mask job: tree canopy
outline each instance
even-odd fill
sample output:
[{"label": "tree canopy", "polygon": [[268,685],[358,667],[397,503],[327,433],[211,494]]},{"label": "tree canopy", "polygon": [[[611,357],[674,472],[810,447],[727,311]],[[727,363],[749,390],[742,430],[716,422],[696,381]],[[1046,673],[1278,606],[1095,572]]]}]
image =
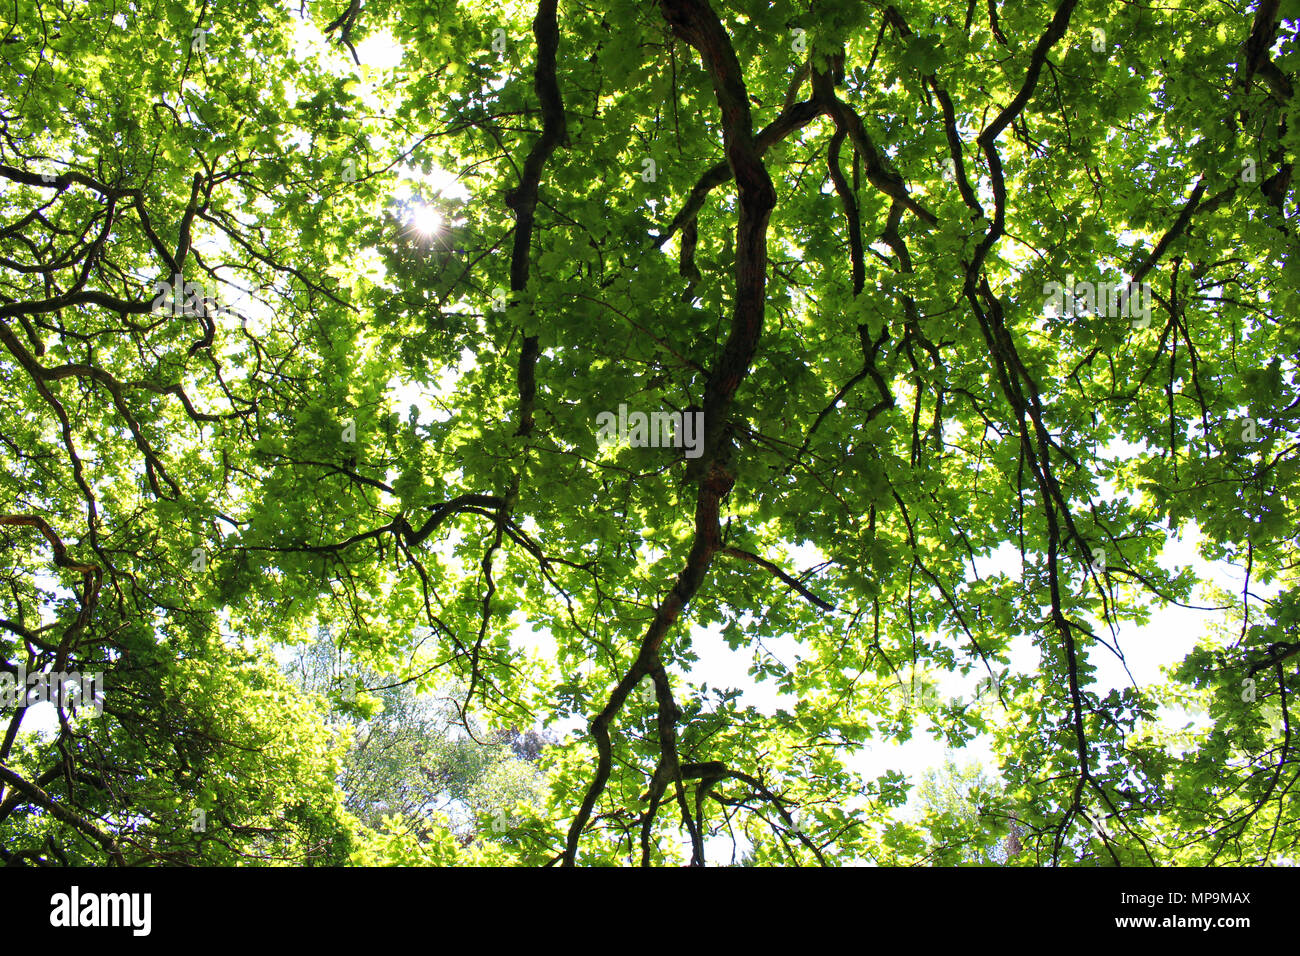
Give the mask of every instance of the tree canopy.
[{"label": "tree canopy", "polygon": [[[0,677],[101,674],[97,696],[60,694],[47,722],[0,696],[0,859],[12,864],[475,863],[530,865],[794,864],[1253,865],[1294,857],[1300,836],[1300,755],[1290,719],[1300,691],[1296,232],[1296,2],[1205,3],[659,0],[649,3],[321,0],[309,3],[31,0],[0,12]],[[950,748],[989,747],[997,764],[909,816],[907,775],[867,768],[864,750],[923,730]],[[1162,682],[1104,681],[1135,630],[1188,605],[1214,611],[1190,654],[1168,654]],[[308,682],[286,675],[276,657],[325,635],[338,654]],[[411,700],[438,691],[464,731],[426,752],[431,717]],[[917,677],[981,681],[977,697],[918,701]],[[469,830],[428,812],[450,781],[480,822]],[[382,757],[350,757],[341,718],[386,742]],[[721,686],[714,667],[743,653],[753,686]],[[1194,562],[1168,560],[1176,541],[1195,542]]]}]

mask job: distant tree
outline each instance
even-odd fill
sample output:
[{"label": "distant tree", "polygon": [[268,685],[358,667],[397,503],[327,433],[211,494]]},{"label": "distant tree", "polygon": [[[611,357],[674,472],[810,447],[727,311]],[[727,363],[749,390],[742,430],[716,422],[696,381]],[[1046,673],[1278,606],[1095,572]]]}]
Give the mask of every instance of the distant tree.
[{"label": "distant tree", "polygon": [[335,703],[328,720],[343,743],[339,781],[345,807],[365,826],[378,831],[395,818],[418,841],[430,841],[438,830],[449,830],[463,847],[476,840],[506,841],[524,824],[526,814],[539,815],[546,781],[537,764],[545,747],[556,742],[552,734],[531,730],[522,734],[515,728],[484,732],[472,724],[466,731],[449,696],[432,693],[417,694],[410,684],[385,678],[339,659],[337,647],[328,633],[321,633],[313,644],[298,649],[286,669],[307,692],[332,694]]},{"label": "distant tree", "polygon": [[941,767],[925,770],[913,798],[917,829],[925,836],[926,850],[917,861],[930,865],[1004,865],[1017,854],[1011,848],[1018,845],[1018,828],[1012,817],[995,805],[1005,802],[1001,784],[975,763],[963,769],[948,755]]}]

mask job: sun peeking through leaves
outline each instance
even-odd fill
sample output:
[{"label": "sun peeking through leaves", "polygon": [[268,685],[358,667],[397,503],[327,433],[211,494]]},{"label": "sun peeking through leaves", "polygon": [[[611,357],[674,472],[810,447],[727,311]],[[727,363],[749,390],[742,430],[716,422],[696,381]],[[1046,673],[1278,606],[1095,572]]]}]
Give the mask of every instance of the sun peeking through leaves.
[{"label": "sun peeking through leaves", "polygon": [[408,206],[405,219],[408,229],[417,237],[427,241],[436,236],[443,229],[443,218],[441,213],[433,206],[420,201],[414,201]]}]

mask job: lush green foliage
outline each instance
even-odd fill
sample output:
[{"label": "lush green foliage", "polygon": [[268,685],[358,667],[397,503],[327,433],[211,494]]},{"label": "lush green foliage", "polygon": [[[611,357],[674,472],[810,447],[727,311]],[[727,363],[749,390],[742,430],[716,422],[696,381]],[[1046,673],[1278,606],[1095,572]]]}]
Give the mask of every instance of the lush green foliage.
[{"label": "lush green foliage", "polygon": [[[1297,149],[1295,3],[857,2],[458,3],[375,0],[299,4],[32,2],[2,12],[0,118],[0,671],[102,672],[103,716],[69,704],[46,734],[21,733],[22,708],[0,723],[0,850],[9,862],[666,863],[735,857],[751,863],[1257,863],[1296,854],[1300,763],[1291,723],[1297,676],[1297,296],[1292,168]],[[902,776],[864,774],[854,755],[871,741],[906,740],[922,725],[952,748],[990,740],[1001,780],[970,781],[978,811],[937,802],[909,817]],[[1220,606],[1223,623],[1157,687],[1103,687],[1096,668],[1125,633],[1175,602]],[[580,728],[541,755],[547,793],[535,800],[533,770],[450,738],[414,695],[449,687],[463,728]],[[700,451],[598,440],[597,416],[620,409],[703,415]],[[782,695],[776,709],[705,685],[702,628],[715,631]],[[1198,528],[1202,559],[1244,568],[1246,587],[1227,595],[1160,559],[1170,535]],[[353,670],[294,684],[271,654],[328,632]],[[1052,284],[1149,287],[1150,311],[1048,308]],[[994,693],[920,709],[896,690],[915,673],[985,676]],[[428,811],[448,795],[479,817],[469,830]],[[1188,729],[1161,717],[1174,706],[1206,714]],[[382,758],[358,757],[357,735],[386,743]],[[510,827],[483,825],[509,801]],[[372,690],[388,674],[403,694]]]}]

